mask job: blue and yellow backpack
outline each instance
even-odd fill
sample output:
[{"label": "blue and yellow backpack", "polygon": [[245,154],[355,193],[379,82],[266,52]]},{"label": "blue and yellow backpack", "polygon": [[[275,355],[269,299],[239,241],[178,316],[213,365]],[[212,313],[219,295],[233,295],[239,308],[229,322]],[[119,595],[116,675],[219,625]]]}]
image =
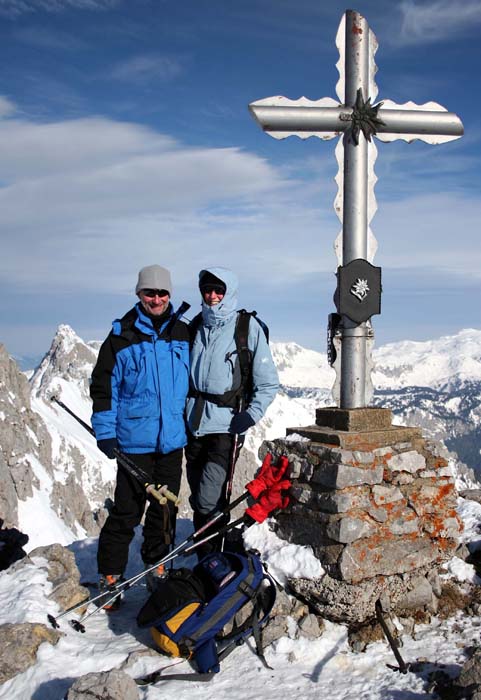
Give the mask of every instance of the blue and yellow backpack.
[{"label": "blue and yellow backpack", "polygon": [[[220,661],[237,646],[253,634],[256,644],[256,650],[263,663],[267,665],[262,653],[261,630],[266,623],[275,601],[276,585],[255,553],[240,554],[228,552],[210,554],[203,558],[193,570],[182,568],[169,571],[159,582],[156,589],[138,614],[137,621],[140,627],[150,627],[155,644],[162,652],[172,656],[187,658],[195,664],[199,673],[217,673],[220,669]],[[225,626],[232,622],[240,610],[251,601],[250,612],[241,623],[234,622],[232,630],[227,633],[223,632]]]}]

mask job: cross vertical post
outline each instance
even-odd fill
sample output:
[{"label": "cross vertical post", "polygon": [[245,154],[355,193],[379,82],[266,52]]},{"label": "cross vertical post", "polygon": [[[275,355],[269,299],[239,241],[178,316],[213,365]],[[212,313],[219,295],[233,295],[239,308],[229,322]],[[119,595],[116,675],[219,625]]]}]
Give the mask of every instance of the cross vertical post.
[{"label": "cross vertical post", "polygon": [[[367,259],[367,237],[368,223],[367,206],[368,160],[368,142],[363,137],[356,146],[349,132],[343,135],[344,147],[344,182],[343,215],[342,258],[344,265],[356,259]],[[358,324],[345,316],[342,330],[340,404],[342,408],[354,408],[366,405],[366,365],[367,337],[368,331],[366,321]],[[347,11],[345,25],[345,104],[355,104],[358,88],[367,96],[369,89],[369,34],[366,21],[351,11]]]},{"label": "cross vertical post", "polygon": [[[336,381],[333,390],[334,399],[342,409],[365,408],[372,397],[372,383],[370,378],[372,329],[370,325],[371,316],[380,312],[380,269],[371,265],[377,245],[369,225],[376,209],[374,163],[378,152],[372,140],[373,135],[384,142],[400,138],[409,142],[418,139],[434,145],[460,138],[464,133],[461,119],[433,101],[419,106],[411,102],[399,106],[389,99],[372,106],[378,91],[373,78],[377,69],[374,62],[377,40],[364,17],[354,10],[347,10],[342,19],[337,36],[340,59],[337,65],[340,75],[336,90],[341,104],[328,97],[313,101],[304,97],[294,100],[279,96],[262,99],[250,104],[249,108],[255,119],[265,132],[279,140],[294,135],[304,139],[313,136],[326,140],[342,136],[342,149],[335,149],[339,167],[338,177],[339,191],[335,201],[336,211],[342,223],[341,245],[336,245],[339,266],[336,302],[341,319],[340,329],[341,351],[335,363]],[[354,270],[360,276],[352,278]]]}]

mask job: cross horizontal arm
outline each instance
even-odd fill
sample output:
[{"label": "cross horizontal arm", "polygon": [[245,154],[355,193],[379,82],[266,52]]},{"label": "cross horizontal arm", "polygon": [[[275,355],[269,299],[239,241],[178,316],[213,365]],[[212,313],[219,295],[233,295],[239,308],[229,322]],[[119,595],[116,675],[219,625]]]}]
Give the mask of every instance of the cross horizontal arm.
[{"label": "cross horizontal arm", "polygon": [[[333,138],[350,128],[353,108],[341,105],[333,106],[312,106],[317,103],[298,104],[285,98],[274,97],[249,105],[249,109],[258,123],[265,132],[276,138],[283,138],[293,134],[304,138],[315,136],[325,139]],[[376,116],[384,123],[376,129],[379,134],[387,134],[412,135],[418,138],[441,135],[453,139],[461,137],[464,133],[463,124],[456,114],[445,111],[444,108],[428,110],[422,107],[417,109],[393,108],[380,108]],[[285,102],[290,102],[289,107]]]},{"label": "cross horizontal arm", "polygon": [[[317,131],[323,134],[323,138],[333,138],[349,127],[350,123],[349,117],[352,110],[347,110],[341,105],[334,107],[288,106],[257,106],[253,103],[249,105],[249,109],[257,122],[266,133],[277,132],[311,132],[305,135],[317,135]],[[342,115],[347,115],[346,121],[342,121]],[[328,136],[328,132],[332,132],[332,136]]]},{"label": "cross horizontal arm", "polygon": [[378,112],[378,118],[385,123],[379,127],[378,132],[383,133],[433,135],[443,135],[458,138],[464,134],[464,130],[462,122],[456,114],[445,111],[412,110],[400,109],[384,109],[381,107]]}]

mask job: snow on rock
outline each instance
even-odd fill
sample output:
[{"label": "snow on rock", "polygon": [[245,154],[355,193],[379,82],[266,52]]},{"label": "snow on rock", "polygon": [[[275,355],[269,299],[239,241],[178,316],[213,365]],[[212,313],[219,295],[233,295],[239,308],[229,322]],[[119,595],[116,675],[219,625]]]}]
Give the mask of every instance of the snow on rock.
[{"label": "snow on rock", "polygon": [[463,522],[464,526],[464,530],[461,535],[461,541],[465,543],[470,543],[470,547],[471,551],[477,550],[481,549],[481,533],[480,529],[481,517],[481,504],[475,501],[459,498],[458,503],[457,511]]},{"label": "snow on rock", "polygon": [[447,573],[441,574],[440,578],[453,578],[460,582],[470,582],[480,586],[481,582],[481,578],[476,573],[474,566],[455,556],[444,565]]},{"label": "snow on rock", "polygon": [[268,520],[261,524],[254,524],[244,532],[244,542],[247,548],[259,551],[261,558],[267,565],[268,569],[279,582],[285,583],[288,578],[302,578],[315,579],[319,578],[325,573],[319,561],[314,555],[310,547],[292,544],[281,539],[269,529]]}]

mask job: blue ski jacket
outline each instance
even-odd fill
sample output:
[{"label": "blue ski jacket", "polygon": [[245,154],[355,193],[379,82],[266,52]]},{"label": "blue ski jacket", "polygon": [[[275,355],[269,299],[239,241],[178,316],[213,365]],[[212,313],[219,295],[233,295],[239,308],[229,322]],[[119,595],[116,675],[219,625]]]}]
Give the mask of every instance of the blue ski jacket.
[{"label": "blue ski jacket", "polygon": [[169,316],[157,332],[149,317],[145,314],[139,302],[122,319],[114,321],[111,332],[101,347],[96,365],[93,371],[90,392],[93,402],[92,426],[97,440],[117,437],[120,451],[128,453],[145,453],[158,452],[164,454],[183,447],[186,443],[184,411],[189,384],[189,336],[186,324],[172,318],[172,304],[168,308]]},{"label": "blue ski jacket", "polygon": [[[240,373],[234,334],[237,320],[237,294],[238,284],[236,275],[226,268],[214,267],[199,272],[199,280],[207,271],[225,282],[226,292],[221,302],[211,307],[202,302],[202,322],[195,336],[191,351],[191,386],[194,391],[217,395],[236,388],[236,382],[240,382]],[[264,332],[260,324],[252,317],[249,324],[248,343],[252,361],[252,393],[246,409],[255,423],[260,420],[277,393],[279,386],[278,376]],[[196,397],[190,397],[187,402],[186,414],[190,432],[195,436],[217,433],[228,433],[235,410],[229,407],[221,406],[206,400],[200,421],[196,415]]]}]

